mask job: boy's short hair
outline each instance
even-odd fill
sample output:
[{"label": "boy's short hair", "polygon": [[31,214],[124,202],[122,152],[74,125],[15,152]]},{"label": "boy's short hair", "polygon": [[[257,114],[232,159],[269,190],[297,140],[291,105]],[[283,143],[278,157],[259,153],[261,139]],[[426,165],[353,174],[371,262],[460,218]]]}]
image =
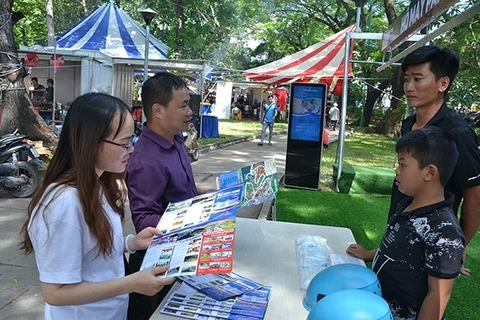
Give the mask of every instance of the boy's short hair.
[{"label": "boy's short hair", "polygon": [[50,78],[47,79],[47,84],[55,85],[54,84],[54,80]]},{"label": "boy's short hair", "polygon": [[405,152],[410,154],[418,163],[419,168],[422,169],[431,164],[435,165],[438,169],[441,185],[445,187],[452,174],[458,158],[458,152],[455,144],[442,129],[432,126],[427,126],[422,129],[414,130],[408,133],[399,140],[396,146],[396,153]]},{"label": "boy's short hair", "polygon": [[31,80],[34,81],[38,82],[38,78],[36,77],[32,77]]}]

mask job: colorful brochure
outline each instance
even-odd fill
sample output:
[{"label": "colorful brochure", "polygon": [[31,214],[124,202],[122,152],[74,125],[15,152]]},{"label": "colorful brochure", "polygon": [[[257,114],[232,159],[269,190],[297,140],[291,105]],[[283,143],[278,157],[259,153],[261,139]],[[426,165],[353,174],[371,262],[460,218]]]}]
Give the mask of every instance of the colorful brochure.
[{"label": "colorful brochure", "polygon": [[194,288],[184,283],[182,283],[170,296],[160,311],[161,313],[171,315],[192,319],[203,319],[216,320],[225,319],[254,320],[263,319],[266,311],[267,305],[244,302],[237,299],[230,299],[222,301],[215,300],[199,292]]},{"label": "colorful brochure", "polygon": [[140,270],[168,264],[169,269],[164,276],[197,275],[204,274],[227,273],[231,272],[233,267],[233,260],[235,229],[235,217],[241,200],[242,186],[235,186],[211,193],[200,195],[184,201],[174,203],[170,203],[157,226],[164,234],[153,238],[143,260]]},{"label": "colorful brochure", "polygon": [[250,205],[263,203],[272,200],[275,196],[278,190],[278,176],[275,163],[275,159],[272,158],[241,168],[219,174],[216,179],[217,189],[221,189],[239,184],[243,186],[242,200],[241,207],[246,207]]},{"label": "colorful brochure", "polygon": [[241,276],[235,273],[231,273],[227,274],[217,274],[193,276],[182,276],[181,279],[185,282],[202,293],[219,301],[242,295],[250,291],[262,288],[263,285]]}]

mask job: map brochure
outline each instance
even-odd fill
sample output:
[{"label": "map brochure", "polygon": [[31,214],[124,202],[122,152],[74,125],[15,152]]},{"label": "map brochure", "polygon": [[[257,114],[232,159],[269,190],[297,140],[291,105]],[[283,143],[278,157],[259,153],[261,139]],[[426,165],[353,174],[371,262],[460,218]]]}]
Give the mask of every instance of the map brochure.
[{"label": "map brochure", "polygon": [[[160,313],[191,319],[216,320],[224,319],[239,320],[254,320],[263,319],[267,308],[267,303],[255,303],[239,300],[240,297],[219,301],[215,300],[200,292],[183,282],[169,297],[161,309]],[[266,288],[270,293],[270,288]],[[267,302],[270,295],[268,294]],[[256,292],[257,290],[251,291]]]},{"label": "map brochure", "polygon": [[250,291],[258,289],[263,287],[263,285],[241,276],[235,273],[231,273],[227,274],[213,274],[193,276],[184,276],[180,277],[183,281],[196,289],[200,292],[205,294],[212,298],[220,301],[242,295]]},{"label": "map brochure", "polygon": [[275,163],[275,159],[271,158],[251,165],[230,171],[219,174],[216,179],[217,189],[221,189],[239,184],[243,186],[242,200],[241,207],[245,207],[256,204],[260,204],[272,200],[278,190],[278,176]]},{"label": "map brochure", "polygon": [[158,224],[157,228],[162,231],[163,235],[153,237],[152,241],[148,248],[142,263],[140,270],[168,264],[169,269],[164,276],[196,275],[205,274],[228,273],[232,271],[233,265],[234,240],[235,234],[235,216],[241,201],[242,187],[237,185],[210,193],[200,195],[184,201],[170,203]]}]

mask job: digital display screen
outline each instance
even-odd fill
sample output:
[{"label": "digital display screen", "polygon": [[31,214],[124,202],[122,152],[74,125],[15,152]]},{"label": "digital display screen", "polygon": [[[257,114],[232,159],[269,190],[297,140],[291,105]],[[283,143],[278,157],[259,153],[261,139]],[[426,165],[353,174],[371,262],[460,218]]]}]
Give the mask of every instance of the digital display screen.
[{"label": "digital display screen", "polygon": [[315,190],[318,189],[320,177],[321,157],[323,145],[324,112],[326,101],[326,84],[294,83],[291,88],[290,101],[289,126],[289,137],[287,145],[287,152],[285,174],[285,186],[309,189]]},{"label": "digital display screen", "polygon": [[323,126],[323,122],[325,106],[326,85],[320,84],[292,84],[291,101],[291,120],[290,124],[291,128],[290,135],[290,139],[309,141],[320,142],[321,134]]}]

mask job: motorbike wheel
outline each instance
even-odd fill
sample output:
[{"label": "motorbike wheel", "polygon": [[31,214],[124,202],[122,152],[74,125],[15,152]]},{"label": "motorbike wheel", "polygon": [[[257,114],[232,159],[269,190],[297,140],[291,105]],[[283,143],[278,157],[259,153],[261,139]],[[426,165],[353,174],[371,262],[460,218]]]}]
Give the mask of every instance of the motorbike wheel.
[{"label": "motorbike wheel", "polygon": [[34,193],[38,186],[40,182],[40,175],[38,171],[31,165],[26,162],[22,161],[18,162],[19,172],[20,175],[25,175],[28,179],[27,183],[23,185],[13,189],[8,190],[8,193],[13,196],[19,198],[29,197]]},{"label": "motorbike wheel", "polygon": [[189,154],[191,162],[193,162],[198,161],[199,157],[199,151],[197,148],[193,153]]}]

